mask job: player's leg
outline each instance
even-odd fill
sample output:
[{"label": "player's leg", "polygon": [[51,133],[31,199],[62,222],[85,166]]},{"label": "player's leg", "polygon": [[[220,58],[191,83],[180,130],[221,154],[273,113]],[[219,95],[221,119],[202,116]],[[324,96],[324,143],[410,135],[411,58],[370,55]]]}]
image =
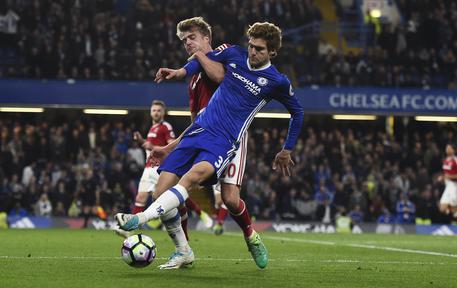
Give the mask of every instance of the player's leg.
[{"label": "player's leg", "polygon": [[247,150],[247,133],[245,133],[241,139],[240,144],[235,156],[224,172],[223,176],[220,180],[221,186],[221,193],[222,199],[233,219],[235,220],[242,230],[246,238],[252,236],[253,231],[251,227],[252,223],[244,201],[240,197],[240,189],[244,175]]},{"label": "player's leg", "polygon": [[160,168],[162,172],[160,176],[160,180],[164,177],[177,179],[178,175],[183,175],[176,185],[164,191],[167,187],[158,184],[155,192],[159,195],[153,203],[143,212],[134,215],[127,215],[124,220],[125,214],[119,215],[118,220],[122,229],[127,230],[137,229],[139,225],[143,224],[152,219],[158,218],[167,212],[182,205],[188,197],[188,191],[193,187],[201,184],[208,180],[212,183],[216,183],[215,179],[220,176],[234,155],[237,146],[233,145],[228,142],[224,142],[219,138],[198,128],[194,131],[189,132],[191,136],[185,136],[176,149],[165,159]]},{"label": "player's leg", "polygon": [[158,266],[161,270],[164,269],[173,269],[186,268],[192,266],[194,259],[194,254],[188,242],[182,226],[180,213],[177,208],[175,208],[165,213],[160,217],[167,231],[175,246],[175,251],[172,253],[167,262]]},{"label": "player's leg", "polygon": [[[121,229],[127,231],[138,229],[139,226],[153,219],[157,219],[166,212],[184,203],[184,199],[187,198],[187,195],[183,198],[181,193],[177,191],[174,187],[179,180],[179,176],[185,174],[192,166],[196,151],[192,146],[192,139],[186,139],[185,136],[176,149],[172,151],[164,161],[160,167],[162,171],[156,185],[153,193],[153,197],[155,200],[146,210],[135,215],[118,213],[115,217]],[[186,191],[182,193],[188,193]]]},{"label": "player's leg", "polygon": [[[148,198],[155,191],[156,185],[158,181],[159,175],[157,171],[157,167],[146,167],[143,172],[142,176],[139,183],[138,190],[135,201],[135,205],[133,209],[132,214],[136,214],[141,212],[145,210]],[[128,231],[125,231],[119,228],[115,228],[114,231],[119,236],[126,238],[132,235],[132,233]]]},{"label": "player's leg", "polygon": [[441,212],[447,215],[453,215],[455,211],[453,210],[456,210],[451,208],[453,207],[457,207],[457,186],[452,183],[446,183],[445,189],[442,195],[440,200],[439,207],[440,212]]},{"label": "player's leg", "polygon": [[[160,218],[175,246],[175,250],[169,258],[167,262],[159,266],[160,269],[176,269],[191,266],[194,260],[194,254],[188,243],[186,234],[181,225],[181,216],[178,209],[174,208],[160,216]],[[167,189],[176,185],[180,178],[175,174],[164,171],[159,176],[157,173],[158,178],[157,183],[154,183],[154,187],[153,198],[159,198]],[[131,219],[136,219],[138,222],[138,217],[131,217]],[[142,212],[138,213],[142,215]],[[125,230],[124,233],[128,233]]]},{"label": "player's leg", "polygon": [[[182,177],[177,184],[163,192],[164,187],[157,188],[158,192],[153,194],[158,196],[155,201],[143,212],[138,214],[140,224],[144,223],[152,219],[156,219],[157,218],[174,208],[178,207],[184,203],[188,196],[188,192],[193,186],[198,185],[211,177],[214,173],[214,168],[210,163],[203,161],[196,164],[185,174]],[[163,171],[161,174],[160,178],[162,178],[162,174],[166,175],[171,173]]]},{"label": "player's leg", "polygon": [[157,167],[146,167],[143,172],[142,176],[139,183],[138,190],[135,201],[135,205],[133,209],[132,214],[136,214],[145,210],[145,206],[146,206],[148,198],[155,189],[156,184],[158,175],[156,177],[157,171]]},{"label": "player's leg", "polygon": [[218,183],[214,185],[213,186],[213,190],[215,202],[215,207],[217,212],[216,223],[213,228],[215,235],[222,235],[224,230],[224,225],[225,219],[228,213],[227,208],[223,202],[222,200],[221,191],[221,184],[219,180]]},{"label": "player's leg", "polygon": [[87,204],[83,204],[82,210],[83,214],[84,221],[83,228],[87,228],[91,212],[90,206]]},{"label": "player's leg", "polygon": [[186,237],[187,241],[189,240],[188,231],[188,211],[186,207],[186,205],[180,205],[182,206],[178,207],[178,210],[180,214],[181,220],[181,226],[183,230]]},{"label": "player's leg", "polygon": [[244,201],[239,197],[240,191],[239,186],[232,184],[222,183],[222,198],[228,209],[232,217],[242,230],[249,250],[257,266],[262,269],[266,267],[268,263],[268,251],[263,243],[259,234],[252,228],[252,224],[249,213]]},{"label": "player's leg", "polygon": [[259,235],[252,227],[251,218],[245,203],[240,197],[240,188],[244,174],[247,150],[247,140],[248,136],[246,132],[241,139],[239,148],[234,158],[225,171],[224,176],[220,179],[221,185],[221,193],[222,199],[232,217],[242,230],[249,250],[257,266],[262,269],[266,267],[268,263],[268,252]]}]

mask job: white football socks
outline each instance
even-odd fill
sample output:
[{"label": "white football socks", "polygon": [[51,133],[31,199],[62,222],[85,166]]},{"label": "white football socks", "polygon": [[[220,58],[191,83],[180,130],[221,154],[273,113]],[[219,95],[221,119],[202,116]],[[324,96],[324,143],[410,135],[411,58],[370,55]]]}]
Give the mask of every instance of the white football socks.
[{"label": "white football socks", "polygon": [[144,224],[152,219],[156,219],[160,217],[171,210],[178,207],[185,202],[188,197],[188,192],[182,185],[178,184],[173,187],[169,189],[162,194],[144,211],[138,214],[140,224]]},{"label": "white football socks", "polygon": [[181,218],[177,208],[174,208],[164,214],[160,217],[170,237],[173,241],[176,247],[176,251],[184,254],[189,253],[190,247],[187,240],[184,232],[181,225]]}]

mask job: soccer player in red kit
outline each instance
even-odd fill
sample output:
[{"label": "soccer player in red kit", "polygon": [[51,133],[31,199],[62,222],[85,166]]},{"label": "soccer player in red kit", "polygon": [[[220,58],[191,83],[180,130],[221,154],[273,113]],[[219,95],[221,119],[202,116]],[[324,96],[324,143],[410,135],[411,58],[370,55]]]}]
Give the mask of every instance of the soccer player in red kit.
[{"label": "soccer player in red kit", "polygon": [[[175,140],[175,134],[172,127],[168,122],[164,121],[166,107],[163,101],[154,100],[151,105],[150,114],[152,120],[152,124],[145,140],[141,135],[139,131],[135,131],[132,138],[139,143],[146,151],[146,161],[143,173],[139,183],[138,192],[135,201],[135,205],[132,212],[135,214],[144,211],[149,195],[155,190],[155,186],[159,177],[157,170],[160,164],[160,160],[153,156],[151,152],[154,146],[165,146]],[[130,234],[120,229],[115,229],[116,233],[121,236],[126,237],[130,236]]]},{"label": "soccer player in red kit", "polygon": [[[236,156],[228,166],[225,172],[213,189],[215,191],[216,205],[219,210],[218,221],[218,225],[221,225],[228,211],[243,231],[248,246],[260,241],[257,233],[251,227],[252,223],[244,201],[240,197],[240,188],[243,177],[245,167],[247,144],[247,131],[240,141],[240,147],[236,153]],[[216,64],[211,71],[211,77],[205,73],[200,73],[192,77],[189,86],[191,120],[193,123],[198,114],[205,109],[213,94],[224,77],[225,71],[221,65]],[[211,44],[211,27],[204,21],[202,17],[194,17],[180,22],[177,26],[177,35],[180,39],[189,55],[193,55],[196,51],[201,51],[205,53],[212,51]],[[185,267],[195,259],[189,247],[188,251],[173,253],[168,262],[159,266],[162,269],[173,269]],[[165,147],[154,149],[155,154],[164,157],[178,145],[183,133],[179,138]],[[216,50],[222,50],[229,47],[225,44],[218,47]],[[179,213],[182,215],[182,206]]]},{"label": "soccer player in red kit", "polygon": [[134,132],[133,138],[145,149],[147,158],[143,174],[139,183],[138,192],[135,201],[135,205],[133,211],[134,214],[144,211],[146,203],[151,192],[153,192],[159,176],[157,169],[160,164],[160,161],[152,155],[151,151],[154,146],[165,146],[172,142],[176,138],[172,127],[168,122],[164,121],[165,111],[166,108],[164,102],[160,101],[154,100],[151,106],[150,114],[152,119],[152,124],[145,140],[138,131]]},{"label": "soccer player in red kit", "polygon": [[457,218],[457,159],[456,155],[455,146],[449,143],[446,147],[446,157],[443,163],[443,176],[445,184],[445,189],[441,197],[440,202],[440,211],[443,213],[452,215],[455,218]]}]

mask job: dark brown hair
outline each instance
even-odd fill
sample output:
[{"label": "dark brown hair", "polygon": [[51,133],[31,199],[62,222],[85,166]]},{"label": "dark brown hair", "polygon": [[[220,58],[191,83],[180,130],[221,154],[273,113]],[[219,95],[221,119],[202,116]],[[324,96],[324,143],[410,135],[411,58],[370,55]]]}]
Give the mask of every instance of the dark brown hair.
[{"label": "dark brown hair", "polygon": [[281,29],[277,26],[271,23],[267,22],[257,22],[251,25],[250,25],[247,31],[247,35],[248,37],[264,39],[267,43],[267,47],[269,51],[273,51],[278,52],[282,44],[282,33]]}]

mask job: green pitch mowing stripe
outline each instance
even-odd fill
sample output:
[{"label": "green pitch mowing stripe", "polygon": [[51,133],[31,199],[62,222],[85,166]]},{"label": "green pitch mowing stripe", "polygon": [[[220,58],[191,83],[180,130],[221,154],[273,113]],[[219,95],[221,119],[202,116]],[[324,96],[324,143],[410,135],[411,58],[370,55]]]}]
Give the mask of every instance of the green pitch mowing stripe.
[{"label": "green pitch mowing stripe", "polygon": [[[166,261],[173,248],[168,236],[163,231],[145,232],[157,243],[158,257],[149,267],[141,269],[131,268],[120,259],[121,239],[110,231],[77,230],[3,230],[0,233],[0,287],[145,287],[341,287],[457,287],[457,258],[445,256],[440,254],[457,254],[457,238],[408,235],[356,235],[292,234],[262,233],[263,239],[269,250],[271,260],[266,270],[259,270],[251,259],[243,238],[230,235],[217,236],[207,233],[190,231],[191,243],[197,258],[193,269],[159,271],[156,266]],[[411,253],[406,250],[431,252],[433,254]],[[396,248],[389,250],[382,250],[378,247]]]}]

